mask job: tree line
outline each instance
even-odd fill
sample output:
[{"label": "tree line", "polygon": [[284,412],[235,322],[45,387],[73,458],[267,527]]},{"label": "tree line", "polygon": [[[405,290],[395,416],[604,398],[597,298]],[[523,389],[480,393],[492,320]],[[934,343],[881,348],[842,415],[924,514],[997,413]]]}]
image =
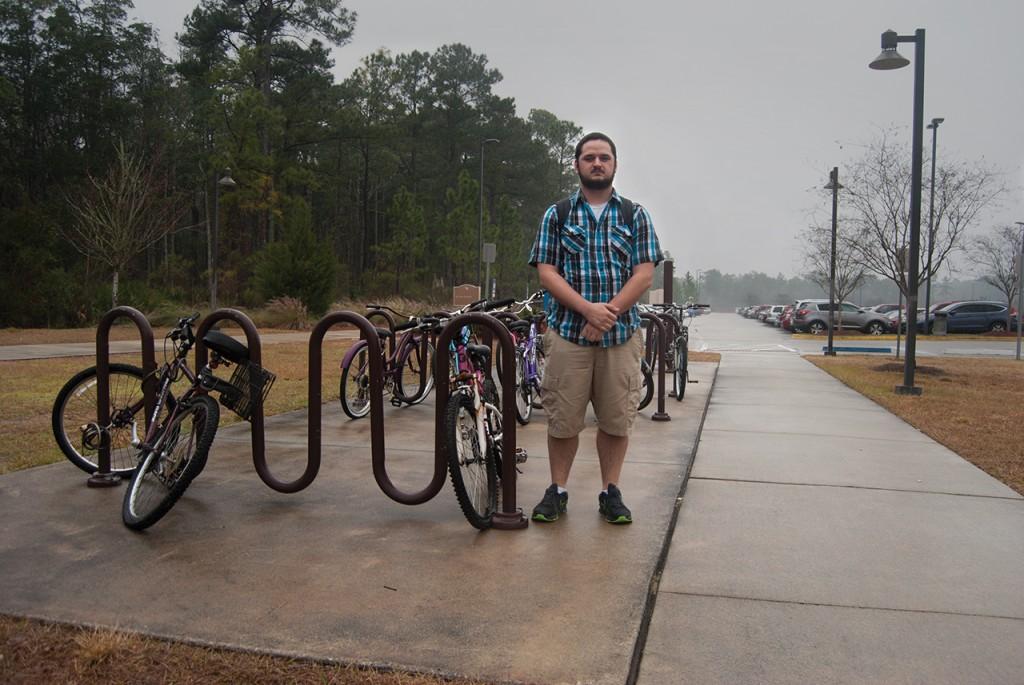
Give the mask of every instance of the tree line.
[{"label": "tree line", "polygon": [[366,57],[350,76],[337,82],[329,49],[346,45],[356,29],[356,16],[338,0],[202,0],[186,18],[175,60],[163,54],[150,24],[128,22],[129,0],[0,0],[0,246],[7,266],[0,274],[0,325],[72,325],[92,322],[115,301],[144,309],[212,303],[255,307],[282,294],[302,299],[312,314],[322,312],[336,299],[392,294],[427,299],[446,299],[453,285],[477,281],[480,214],[484,241],[497,243],[497,260],[491,269],[502,291],[519,293],[530,274],[525,260],[543,209],[574,186],[570,163],[580,127],[540,108],[519,117],[514,99],[494,92],[502,77],[485,56],[460,43],[395,55],[384,48]]}]

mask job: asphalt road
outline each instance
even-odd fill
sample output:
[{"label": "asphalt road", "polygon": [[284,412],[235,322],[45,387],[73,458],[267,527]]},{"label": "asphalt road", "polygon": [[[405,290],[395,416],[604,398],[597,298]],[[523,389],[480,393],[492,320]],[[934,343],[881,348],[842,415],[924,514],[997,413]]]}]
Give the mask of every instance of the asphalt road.
[{"label": "asphalt road", "polygon": [[[690,350],[717,352],[730,351],[786,351],[798,354],[820,354],[827,343],[826,335],[809,339],[803,337],[797,338],[785,331],[767,326],[759,321],[744,318],[732,312],[715,312],[692,319],[690,326]],[[917,339],[917,354],[921,356],[974,356],[1015,358],[1017,341],[1013,338],[996,339],[979,335],[976,340],[944,340],[922,336]],[[835,340],[834,346],[849,346],[896,350],[896,340],[884,336],[880,341],[867,336],[854,340]],[[900,338],[901,353],[905,348],[905,337]]]}]

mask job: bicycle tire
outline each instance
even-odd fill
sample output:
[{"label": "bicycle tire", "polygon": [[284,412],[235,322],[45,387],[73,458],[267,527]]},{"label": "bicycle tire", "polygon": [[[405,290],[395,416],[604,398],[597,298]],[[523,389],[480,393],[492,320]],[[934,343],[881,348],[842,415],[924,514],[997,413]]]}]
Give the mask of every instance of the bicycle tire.
[{"label": "bicycle tire", "polygon": [[546,356],[543,351],[541,343],[541,339],[538,335],[536,347],[536,375],[532,405],[536,409],[543,409],[542,383],[546,367]]},{"label": "bicycle tire", "polygon": [[641,399],[638,406],[638,411],[643,409],[650,404],[654,395],[654,377],[652,369],[646,359],[641,361],[641,370],[643,382],[641,388]]},{"label": "bicycle tire", "polygon": [[201,395],[192,398],[181,406],[177,415],[160,430],[154,442],[159,449],[147,449],[139,466],[133,474],[122,504],[122,519],[125,526],[138,532],[150,527],[166,515],[205,466],[209,450],[216,435],[219,419],[219,404],[207,395]]},{"label": "bicycle tire", "polygon": [[688,352],[686,343],[679,339],[674,346],[674,358],[673,387],[676,401],[682,401],[686,391],[686,387],[688,380]]},{"label": "bicycle tire", "polygon": [[[399,359],[400,372],[396,375],[395,396],[405,404],[414,405],[423,402],[434,387],[434,368],[435,350],[433,345],[428,342],[426,360],[427,373],[426,380],[421,383],[420,370],[424,364],[420,357],[420,344],[409,344],[402,352]],[[406,392],[406,376],[408,372],[409,389],[416,389],[413,393]]]},{"label": "bicycle tire", "polygon": [[[98,452],[84,446],[82,427],[97,420],[97,366],[92,366],[81,371],[68,380],[56,396],[51,415],[52,432],[59,447],[66,458],[77,467],[90,474],[98,470]],[[133,426],[140,440],[144,432],[145,419],[137,423],[135,414],[127,413],[128,408],[142,401],[143,369],[133,365],[113,363],[109,365],[110,379],[110,414],[113,426],[109,431],[111,473],[124,476],[133,472],[137,464],[137,450],[131,443]],[[174,398],[169,393],[164,415],[174,406]]]},{"label": "bicycle tire", "polygon": [[361,340],[362,348],[355,353],[348,364],[343,366],[339,384],[339,400],[344,413],[352,419],[358,419],[366,416],[370,410],[370,384],[368,354],[368,346]]},{"label": "bicycle tire", "polygon": [[515,360],[516,365],[515,374],[516,418],[519,424],[526,425],[530,422],[532,414],[533,404],[533,389],[530,384],[525,378],[525,356],[522,350],[517,349]]},{"label": "bicycle tire", "polygon": [[497,471],[493,455],[486,445],[480,445],[472,399],[465,391],[457,391],[449,397],[445,418],[446,455],[448,460],[450,477],[460,508],[470,525],[480,530],[489,529],[493,513],[497,510]]}]

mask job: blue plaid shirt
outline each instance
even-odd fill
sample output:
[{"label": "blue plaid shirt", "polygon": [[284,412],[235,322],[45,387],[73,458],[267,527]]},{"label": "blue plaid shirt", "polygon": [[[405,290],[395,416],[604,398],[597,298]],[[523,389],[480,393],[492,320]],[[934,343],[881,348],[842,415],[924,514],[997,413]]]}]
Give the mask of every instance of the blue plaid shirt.
[{"label": "blue plaid shirt", "polygon": [[[559,227],[556,206],[549,207],[542,220],[529,260],[531,267],[541,263],[554,265],[572,288],[588,301],[606,303],[619,293],[631,276],[635,265],[648,262],[659,263],[663,258],[651,218],[645,209],[634,203],[634,217],[632,231],[620,218],[620,196],[614,191],[601,216],[597,218],[581,193],[577,190],[564,226]],[[581,336],[586,321],[583,316],[560,303],[553,297],[545,296],[545,306],[549,326],[563,338],[580,345],[594,345]],[[619,316],[614,326],[603,335],[599,346],[606,347],[625,343],[640,324],[638,308],[634,305]]]}]

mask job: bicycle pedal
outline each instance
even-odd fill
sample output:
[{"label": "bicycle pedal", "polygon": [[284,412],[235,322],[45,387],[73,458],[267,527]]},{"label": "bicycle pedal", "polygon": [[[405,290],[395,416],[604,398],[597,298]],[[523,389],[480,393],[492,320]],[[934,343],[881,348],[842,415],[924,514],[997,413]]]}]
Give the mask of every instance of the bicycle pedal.
[{"label": "bicycle pedal", "polygon": [[516,464],[521,464],[526,462],[528,458],[528,452],[523,448],[516,448],[516,452],[515,457]]},{"label": "bicycle pedal", "polygon": [[394,407],[400,407],[404,404],[403,403],[400,399],[396,397],[392,397],[391,400],[391,405]]}]

